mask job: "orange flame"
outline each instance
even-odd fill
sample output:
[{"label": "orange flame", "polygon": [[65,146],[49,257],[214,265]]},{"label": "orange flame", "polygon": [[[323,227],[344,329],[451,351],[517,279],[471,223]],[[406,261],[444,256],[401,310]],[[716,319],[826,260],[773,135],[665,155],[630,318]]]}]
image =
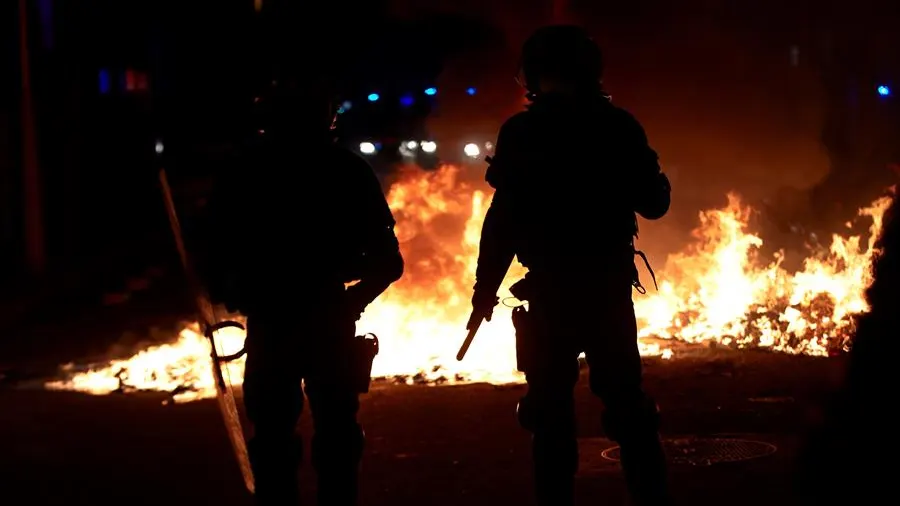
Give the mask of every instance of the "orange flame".
[{"label": "orange flame", "polygon": [[[845,348],[852,331],[853,315],[868,310],[862,294],[871,281],[869,266],[889,198],[880,199],[859,214],[872,220],[870,240],[863,247],[860,236],[833,236],[830,250],[807,258],[802,271],[791,274],[781,267],[781,255],[761,266],[757,255],[763,239],[747,231],[751,208],[742,205],[736,195],[729,195],[726,208],[700,212],[700,225],[693,233],[695,241],[686,251],[671,256],[660,274],[660,290],[636,299],[642,355],[672,358],[675,340],[691,343],[712,342],[735,348],[761,347],[788,353],[822,355]],[[396,230],[407,266],[405,275],[367,309],[356,328],[379,335],[383,350],[375,360],[373,376],[451,382],[517,383],[523,378],[516,370],[514,335],[508,307],[498,306],[493,321],[483,325],[464,363],[453,358],[465,333],[481,226],[489,201],[489,188],[456,166],[444,166],[433,172],[405,166],[387,197],[398,223]],[[48,383],[45,387],[102,394],[118,390],[124,384],[136,389],[176,391],[175,400],[190,400],[215,396],[208,356],[208,345],[192,323],[170,344],[151,347],[130,358],[78,372],[69,364],[64,379]],[[232,353],[242,346],[243,334],[227,328],[216,335],[224,353]],[[508,294],[508,286],[526,272],[516,263],[501,287],[500,297]],[[241,381],[243,361],[230,362],[227,373],[235,384]]]}]

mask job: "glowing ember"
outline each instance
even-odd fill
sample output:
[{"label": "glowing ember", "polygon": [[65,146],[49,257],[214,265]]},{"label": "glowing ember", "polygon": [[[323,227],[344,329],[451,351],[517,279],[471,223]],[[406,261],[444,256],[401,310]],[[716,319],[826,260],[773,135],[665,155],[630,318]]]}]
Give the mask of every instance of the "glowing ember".
[{"label": "glowing ember", "polygon": [[[636,297],[636,310],[641,327],[642,355],[670,358],[674,353],[665,340],[715,343],[735,348],[762,347],[784,352],[821,355],[845,349],[853,323],[852,315],[867,310],[862,293],[871,281],[869,267],[887,198],[879,200],[859,214],[872,220],[870,240],[863,247],[860,237],[834,237],[830,250],[807,259],[801,272],[791,274],[781,267],[781,256],[760,264],[755,256],[763,239],[746,231],[751,209],[742,206],[736,196],[730,195],[727,207],[701,213],[694,244],[686,251],[670,257],[660,275],[660,290]],[[499,384],[523,380],[515,370],[514,335],[508,307],[498,307],[491,322],[483,325],[465,361],[459,364],[454,357],[465,332],[475,268],[480,227],[490,201],[488,188],[456,167],[446,166],[432,173],[406,166],[387,196],[398,222],[396,230],[407,266],[405,276],[367,309],[357,330],[378,334],[383,348],[374,365],[374,376],[454,382],[484,381]],[[45,385],[49,388],[104,394],[125,389],[175,391],[175,400],[190,400],[215,396],[206,343],[195,325],[188,325],[173,343],[149,348],[128,359],[110,362],[87,372],[75,372],[71,365],[64,369],[68,378]],[[232,353],[242,347],[243,333],[228,328],[217,335],[224,353]],[[229,364],[228,373],[233,384],[241,383],[243,359]],[[501,295],[508,292],[507,287],[525,273],[517,264],[501,287]]]}]

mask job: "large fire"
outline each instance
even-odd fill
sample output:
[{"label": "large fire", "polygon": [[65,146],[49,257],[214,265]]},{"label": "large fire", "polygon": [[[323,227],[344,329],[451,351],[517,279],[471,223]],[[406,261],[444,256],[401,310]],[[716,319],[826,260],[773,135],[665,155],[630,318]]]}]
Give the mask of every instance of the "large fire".
[{"label": "large fire", "polygon": [[[742,205],[737,196],[729,195],[727,207],[700,213],[700,226],[693,232],[694,242],[686,251],[671,256],[659,274],[659,288],[635,299],[640,328],[642,354],[667,359],[675,355],[675,342],[711,342],[733,348],[760,347],[793,354],[824,355],[845,349],[853,329],[853,315],[868,310],[862,294],[871,281],[869,267],[887,198],[881,199],[859,213],[871,222],[867,243],[859,236],[834,236],[829,251],[811,252],[800,271],[792,273],[783,268],[781,254],[762,262],[757,255],[763,239],[747,231],[751,209]],[[459,167],[445,166],[432,173],[406,166],[387,196],[398,223],[396,229],[407,266],[405,276],[367,309],[358,325],[358,331],[378,334],[383,348],[375,362],[373,375],[414,381],[511,383],[523,380],[515,368],[514,335],[508,307],[498,306],[493,321],[483,325],[464,363],[453,358],[465,333],[482,220],[490,201],[490,189]],[[126,388],[172,392],[175,400],[192,400],[214,396],[208,344],[195,324],[189,324],[171,343],[150,347],[126,359],[76,371],[73,365],[64,367],[67,378],[46,384],[47,388],[105,394]],[[216,335],[225,354],[241,349],[244,333],[227,328]],[[241,382],[243,361],[230,362],[227,373],[234,385]],[[518,264],[508,275],[500,295],[525,272]]]}]

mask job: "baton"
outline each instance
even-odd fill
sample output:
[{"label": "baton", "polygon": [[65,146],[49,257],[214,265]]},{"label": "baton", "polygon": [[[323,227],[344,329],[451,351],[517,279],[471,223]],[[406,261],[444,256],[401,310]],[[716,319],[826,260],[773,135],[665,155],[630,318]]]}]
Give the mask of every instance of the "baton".
[{"label": "baton", "polygon": [[484,319],[482,318],[470,329],[456,356],[457,361],[462,361],[474,339],[474,338]]}]

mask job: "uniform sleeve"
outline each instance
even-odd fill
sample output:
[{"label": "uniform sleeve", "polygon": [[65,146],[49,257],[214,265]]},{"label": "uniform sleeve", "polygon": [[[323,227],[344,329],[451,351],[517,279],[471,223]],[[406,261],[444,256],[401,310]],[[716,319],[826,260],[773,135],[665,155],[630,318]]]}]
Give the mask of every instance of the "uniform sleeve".
[{"label": "uniform sleeve", "polygon": [[359,230],[363,256],[360,281],[348,289],[348,296],[354,309],[360,312],[403,275],[404,263],[399,247],[399,243],[394,232],[395,221],[379,182],[371,168],[362,160],[355,157],[351,163],[354,169],[350,172],[355,184],[354,197],[359,206],[354,206],[363,225]]},{"label": "uniform sleeve", "polygon": [[486,173],[486,181],[494,188],[495,192],[483,223],[480,241],[473,300],[473,306],[488,305],[492,307],[498,290],[516,254],[515,248],[514,221],[515,215],[513,204],[517,184],[516,180],[527,167],[528,159],[526,148],[527,144],[527,113],[521,113],[509,119],[501,128],[496,145],[495,154]]},{"label": "uniform sleeve", "polygon": [[517,171],[522,171],[529,161],[526,150],[524,148],[527,144],[528,119],[527,112],[522,112],[512,117],[504,123],[499,132],[494,155],[490,160],[490,164],[486,172],[485,180],[495,189],[512,182]]},{"label": "uniform sleeve", "polygon": [[658,154],[651,148],[645,131],[641,124],[630,114],[620,109],[622,126],[622,159],[627,165],[626,170],[631,175],[632,197],[635,212],[647,219],[658,219],[667,213],[671,202],[671,189],[669,181],[661,169]]},{"label": "uniform sleeve", "polygon": [[476,282],[474,288],[473,304],[477,306],[481,302],[493,300],[515,256],[515,249],[512,237],[513,215],[507,190],[499,188],[495,193],[484,219],[479,247],[479,254],[476,269]]}]

